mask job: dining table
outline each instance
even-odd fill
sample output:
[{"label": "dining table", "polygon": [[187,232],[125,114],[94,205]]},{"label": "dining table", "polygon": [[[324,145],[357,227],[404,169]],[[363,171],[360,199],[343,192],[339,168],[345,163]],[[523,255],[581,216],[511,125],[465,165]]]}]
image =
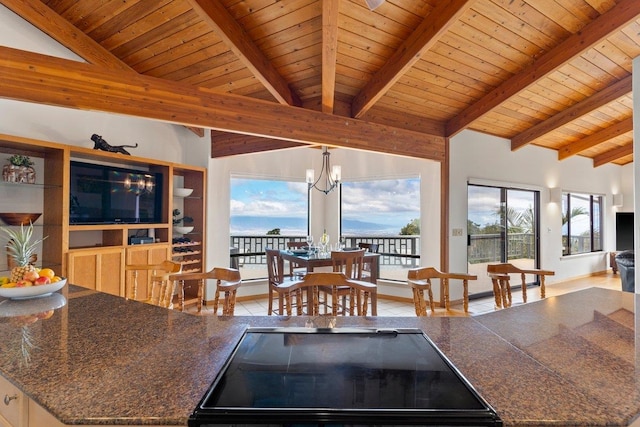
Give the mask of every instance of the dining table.
[{"label": "dining table", "polygon": [[[332,261],[330,253],[324,254],[315,251],[299,250],[281,250],[281,254],[283,259],[296,264],[301,267],[305,267],[307,272],[313,272],[315,268],[324,267],[332,267]],[[379,263],[380,253],[365,252],[364,257],[364,264],[369,266],[370,274],[366,280],[376,284],[379,277]]]}]

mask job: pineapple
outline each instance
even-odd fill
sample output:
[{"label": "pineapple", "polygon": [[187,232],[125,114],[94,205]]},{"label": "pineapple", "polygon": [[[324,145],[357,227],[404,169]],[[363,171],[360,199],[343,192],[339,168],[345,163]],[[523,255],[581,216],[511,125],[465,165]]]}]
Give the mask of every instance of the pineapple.
[{"label": "pineapple", "polygon": [[33,231],[33,225],[30,223],[28,227],[21,225],[19,230],[14,230],[6,228],[1,228],[2,231],[6,233],[9,238],[6,247],[10,257],[15,262],[15,266],[12,268],[10,282],[16,282],[23,279],[25,273],[36,269],[30,262],[38,244],[43,241],[46,237],[32,241]]}]

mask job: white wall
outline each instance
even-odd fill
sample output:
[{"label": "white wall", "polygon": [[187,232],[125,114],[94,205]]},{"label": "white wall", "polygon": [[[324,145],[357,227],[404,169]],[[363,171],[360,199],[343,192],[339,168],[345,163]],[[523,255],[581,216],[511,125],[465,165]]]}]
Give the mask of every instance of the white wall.
[{"label": "white wall", "polygon": [[[615,250],[615,213],[617,208],[612,207],[612,195],[623,190],[625,207],[632,203],[633,195],[629,192],[628,169],[611,164],[594,168],[592,160],[578,155],[558,162],[556,151],[528,145],[512,153],[510,146],[510,141],[471,131],[464,131],[451,140],[450,227],[462,228],[465,232],[463,237],[450,237],[451,270],[466,271],[466,261],[467,181],[475,179],[491,181],[507,186],[537,189],[541,191],[541,268],[555,271],[556,275],[549,278],[548,283],[587,275],[607,269],[607,251]],[[605,195],[604,226],[604,252],[563,257],[561,247],[561,213],[559,205],[548,203],[549,197],[548,189],[558,187],[565,191]]]}]

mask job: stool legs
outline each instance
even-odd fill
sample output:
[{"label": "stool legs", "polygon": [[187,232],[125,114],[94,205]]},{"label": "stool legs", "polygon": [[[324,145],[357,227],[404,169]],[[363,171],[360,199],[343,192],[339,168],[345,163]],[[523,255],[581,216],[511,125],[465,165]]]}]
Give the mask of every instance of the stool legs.
[{"label": "stool legs", "polygon": [[527,288],[525,274],[523,273],[521,273],[521,283],[522,293],[523,303],[526,303],[527,301]]}]

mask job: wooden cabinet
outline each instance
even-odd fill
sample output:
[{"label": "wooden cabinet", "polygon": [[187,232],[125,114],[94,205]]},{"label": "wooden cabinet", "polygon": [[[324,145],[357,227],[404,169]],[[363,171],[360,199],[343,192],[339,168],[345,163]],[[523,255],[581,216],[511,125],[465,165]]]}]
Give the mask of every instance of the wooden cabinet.
[{"label": "wooden cabinet", "polygon": [[121,247],[116,246],[114,247],[106,247],[69,250],[67,260],[68,282],[99,291],[121,296],[125,295],[124,269],[125,261],[125,250]]},{"label": "wooden cabinet", "polygon": [[[200,272],[205,271],[206,267],[205,247],[204,243],[206,238],[206,207],[205,203],[206,187],[206,172],[205,168],[187,167],[174,167],[172,172],[173,180],[173,188],[187,188],[193,190],[188,196],[184,197],[173,194],[172,213],[177,209],[180,213],[178,219],[188,217],[191,221],[184,224],[172,224],[172,259],[182,264],[184,272]],[[186,281],[184,285],[185,299],[185,305],[197,304],[198,285],[197,281]],[[194,228],[187,233],[182,234],[176,225],[189,225]]]},{"label": "wooden cabinet", "polygon": [[5,427],[27,427],[28,417],[28,398],[17,388],[3,377],[0,377],[0,426]]},{"label": "wooden cabinet", "polygon": [[[37,266],[53,268],[56,272],[68,278],[70,283],[125,297],[126,288],[125,267],[126,263],[156,263],[169,259],[179,260],[187,271],[203,271],[205,263],[206,169],[179,164],[94,150],[87,148],[0,134],[0,162],[14,154],[28,155],[36,162],[36,184],[17,183],[0,181],[0,212],[33,212],[42,213],[41,218],[34,224],[36,237],[47,236],[38,252]],[[161,222],[149,224],[129,223],[70,225],[70,167],[72,161],[104,163],[123,168],[139,169],[151,172],[161,180]],[[173,229],[172,212],[177,208],[192,220],[193,231],[181,236]],[[173,197],[173,188],[178,186],[192,188],[193,192],[187,198]],[[188,239],[192,252],[186,253],[179,247],[174,245],[176,238]],[[152,237],[153,242],[142,245],[132,244],[131,237]],[[0,275],[5,275],[9,268],[6,256],[0,256]],[[194,299],[198,289],[186,283],[187,298]],[[7,243],[0,238],[0,248]],[[146,293],[146,286],[139,287]],[[147,297],[143,293],[139,298]]]},{"label": "wooden cabinet", "polygon": [[[48,237],[37,248],[35,265],[39,267],[48,267],[53,269],[59,274],[64,274],[63,255],[65,250],[63,238],[65,234],[64,219],[64,205],[68,206],[68,197],[65,192],[64,182],[67,163],[67,153],[62,145],[51,143],[41,142],[19,137],[10,137],[0,134],[0,165],[8,164],[7,160],[11,155],[18,154],[29,156],[33,162],[36,176],[35,183],[12,182],[0,181],[0,212],[19,212],[40,213],[41,215],[34,223],[34,238]],[[3,252],[0,261],[0,275],[5,275],[9,269],[8,259]],[[0,238],[0,248],[4,248],[8,238],[3,234]],[[0,221],[0,226],[6,227],[10,226]]]}]

